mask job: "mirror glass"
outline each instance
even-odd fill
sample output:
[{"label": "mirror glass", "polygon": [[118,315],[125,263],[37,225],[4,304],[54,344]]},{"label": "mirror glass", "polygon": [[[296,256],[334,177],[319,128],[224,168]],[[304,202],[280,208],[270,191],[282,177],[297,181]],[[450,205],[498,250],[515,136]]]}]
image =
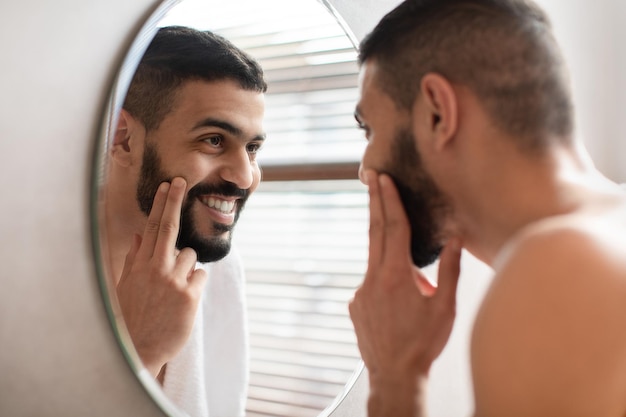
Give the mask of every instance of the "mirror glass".
[{"label": "mirror glass", "polygon": [[[128,84],[145,49],[159,27],[178,25],[216,32],[255,58],[262,66],[268,86],[263,127],[267,139],[257,157],[264,180],[250,197],[233,232],[233,249],[239,255],[246,278],[241,301],[246,313],[226,332],[222,313],[233,304],[218,278],[220,266],[210,274],[207,286],[212,305],[203,304],[203,328],[210,329],[212,320],[220,330],[204,331],[213,337],[213,351],[201,353],[203,365],[213,376],[205,378],[196,371],[184,373],[199,366],[195,359],[181,360],[177,367],[165,367],[163,390],[170,400],[191,415],[207,415],[203,405],[181,405],[198,401],[198,396],[206,396],[209,402],[240,394],[229,391],[231,369],[250,371],[243,398],[246,416],[316,416],[329,414],[349,389],[362,367],[346,305],[361,281],[366,267],[368,217],[366,188],[357,180],[358,164],[365,142],[352,119],[357,96],[357,67],[354,40],[325,0],[185,0],[159,6],[131,46],[112,92],[96,167],[98,232],[104,278],[102,283],[117,335],[132,367],[157,398],[161,395],[160,384],[141,366],[116,301],[114,272],[107,263],[109,250],[105,217],[112,146]],[[243,366],[240,352],[236,353],[238,344],[250,346]],[[180,380],[167,382],[179,373]],[[210,415],[221,415],[212,408]]]}]

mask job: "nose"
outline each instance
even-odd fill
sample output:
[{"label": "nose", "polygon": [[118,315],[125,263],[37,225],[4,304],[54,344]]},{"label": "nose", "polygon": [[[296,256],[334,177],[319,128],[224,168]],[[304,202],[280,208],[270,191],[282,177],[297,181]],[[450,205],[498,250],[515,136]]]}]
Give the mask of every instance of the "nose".
[{"label": "nose", "polygon": [[259,176],[260,172],[256,163],[253,163],[245,147],[240,148],[242,149],[232,150],[221,169],[220,174],[221,178],[227,181],[235,184],[242,189],[248,189],[252,187],[255,181],[255,178]]}]

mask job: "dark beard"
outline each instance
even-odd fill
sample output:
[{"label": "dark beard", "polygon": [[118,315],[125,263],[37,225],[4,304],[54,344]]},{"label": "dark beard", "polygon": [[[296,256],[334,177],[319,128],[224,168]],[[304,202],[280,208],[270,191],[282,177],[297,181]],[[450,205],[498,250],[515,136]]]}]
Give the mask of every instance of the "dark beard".
[{"label": "dark beard", "polygon": [[[216,184],[197,184],[189,190],[181,211],[180,229],[176,244],[176,248],[180,250],[186,247],[192,248],[197,254],[198,262],[213,262],[222,259],[230,252],[233,228],[236,223],[249,195],[248,190],[241,189],[232,183],[223,181]],[[197,197],[208,194],[214,194],[226,196],[233,196],[238,198],[234,222],[230,225],[213,223],[214,235],[206,237],[196,232],[197,228],[193,218],[192,209],[194,203],[201,204]],[[164,182],[171,182],[173,176],[168,175],[163,171],[158,153],[154,145],[146,144],[143,156],[136,196],[141,211],[148,216],[152,208],[154,197],[160,184]],[[220,236],[228,231],[227,237]]]},{"label": "dark beard", "polygon": [[444,198],[429,174],[425,171],[420,157],[417,151],[415,141],[411,132],[406,129],[400,129],[395,134],[391,160],[396,164],[386,173],[390,175],[395,184],[410,224],[411,232],[411,255],[414,264],[420,268],[430,265],[438,259],[442,249],[442,242],[440,234],[441,220],[446,206]]}]

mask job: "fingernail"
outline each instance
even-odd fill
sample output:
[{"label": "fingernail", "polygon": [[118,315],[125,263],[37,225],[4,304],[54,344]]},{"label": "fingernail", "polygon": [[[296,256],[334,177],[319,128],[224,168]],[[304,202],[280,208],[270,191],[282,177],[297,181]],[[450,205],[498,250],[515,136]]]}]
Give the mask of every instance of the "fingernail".
[{"label": "fingernail", "polygon": [[170,184],[166,182],[162,182],[164,183],[161,183],[158,190],[163,193],[167,193],[169,189],[170,185]]},{"label": "fingernail", "polygon": [[177,188],[181,188],[185,187],[185,181],[183,178],[177,177],[172,180],[172,186]]}]

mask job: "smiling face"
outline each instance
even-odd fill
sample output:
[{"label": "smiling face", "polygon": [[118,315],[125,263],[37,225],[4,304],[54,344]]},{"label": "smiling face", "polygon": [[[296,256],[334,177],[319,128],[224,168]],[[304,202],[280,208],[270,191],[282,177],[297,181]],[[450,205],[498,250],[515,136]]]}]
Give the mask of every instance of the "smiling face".
[{"label": "smiling face", "polygon": [[262,125],[264,110],[264,99],[262,93],[242,89],[237,83],[228,80],[214,82],[198,81],[187,81],[179,88],[171,111],[166,115],[157,128],[146,134],[141,167],[137,184],[137,201],[142,212],[147,216],[152,208],[152,201],[160,183],[181,175],[187,181],[188,191],[182,212],[180,233],[176,248],[190,247],[197,252],[199,262],[209,262],[219,260],[229,253],[233,228],[248,196],[258,187],[261,175],[256,159],[256,154],[264,140]]},{"label": "smiling face", "polygon": [[436,261],[442,248],[442,234],[443,222],[449,207],[443,195],[424,166],[417,148],[417,142],[412,132],[410,115],[408,111],[399,110],[389,96],[378,87],[375,76],[377,69],[375,63],[366,62],[362,68],[360,83],[361,97],[356,109],[355,116],[359,125],[365,132],[368,143],[361,162],[360,172],[370,169],[390,175],[397,188],[411,227],[411,253],[414,264],[419,267],[424,267]]}]

